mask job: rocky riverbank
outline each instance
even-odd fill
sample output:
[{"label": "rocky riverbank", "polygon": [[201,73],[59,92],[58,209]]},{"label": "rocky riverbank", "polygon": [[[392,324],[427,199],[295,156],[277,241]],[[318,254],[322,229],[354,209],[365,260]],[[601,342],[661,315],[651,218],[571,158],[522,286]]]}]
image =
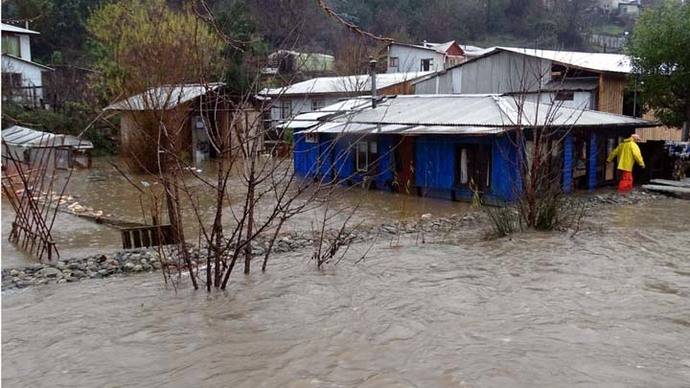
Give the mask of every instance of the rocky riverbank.
[{"label": "rocky riverbank", "polygon": [[[16,289],[49,284],[59,284],[77,282],[85,280],[105,278],[118,275],[127,275],[160,270],[162,266],[158,251],[154,249],[136,249],[119,251],[115,253],[63,260],[52,263],[39,263],[16,268],[7,268],[2,270],[2,290]],[[419,220],[406,222],[385,223],[376,227],[353,229],[347,237],[348,241],[355,242],[371,241],[383,235],[389,236],[411,234],[422,232],[437,232],[454,229],[478,222],[477,215],[456,215],[446,218],[434,218],[425,214]],[[307,249],[317,244],[317,232],[285,233],[275,241],[271,254],[278,254]],[[252,242],[252,252],[255,257],[263,257],[270,243],[265,240]],[[203,263],[205,259],[204,249],[192,248],[191,253],[194,262]],[[174,257],[174,250],[170,249],[166,254],[167,257]],[[328,231],[325,235],[328,239],[336,231]]]},{"label": "rocky riverbank", "polygon": [[[59,284],[155,271],[161,269],[161,261],[158,252],[152,249],[118,251],[110,254],[63,260],[53,263],[43,263],[2,270],[2,290],[16,289],[55,283]],[[364,242],[382,238],[390,238],[396,236],[411,236],[422,233],[438,235],[452,231],[464,231],[480,236],[488,226],[487,215],[480,210],[465,214],[453,214],[446,217],[434,217],[430,214],[424,214],[419,219],[405,220],[383,223],[375,227],[357,228],[348,235],[348,240],[352,242]],[[667,197],[640,190],[636,190],[625,197],[614,192],[610,192],[578,197],[590,211],[604,207],[638,204],[661,199]],[[275,243],[272,249],[272,254],[278,254],[309,249],[318,243],[317,232],[295,232],[282,235]],[[268,248],[268,241],[257,241],[252,243],[253,256],[262,257]],[[194,261],[203,263],[205,259],[203,250],[193,249],[192,254]],[[334,230],[325,235],[333,235]]]}]

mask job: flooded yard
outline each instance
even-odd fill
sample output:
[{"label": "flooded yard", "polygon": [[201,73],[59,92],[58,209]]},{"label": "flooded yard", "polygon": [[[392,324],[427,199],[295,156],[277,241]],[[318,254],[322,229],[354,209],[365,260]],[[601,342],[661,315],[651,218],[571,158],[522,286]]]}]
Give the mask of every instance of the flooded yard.
[{"label": "flooded yard", "polygon": [[[378,239],[364,261],[355,260],[371,245],[359,243],[342,262],[317,271],[308,250],[275,256],[266,274],[234,275],[226,293],[195,292],[186,288],[176,291],[165,287],[158,273],[14,290],[2,293],[2,382],[8,386],[424,386],[586,386],[683,387],[690,382],[690,258],[689,201],[665,199],[645,204],[605,208],[589,216],[586,229],[573,237],[564,233],[523,233],[510,238],[489,241],[466,236],[428,236],[425,243],[409,238],[398,244]],[[471,211],[466,204],[428,200],[367,191],[360,216],[378,224],[429,213],[439,217]],[[119,236],[114,230],[65,215],[56,228],[65,255],[119,247]],[[138,215],[116,189],[127,184],[114,180],[77,179],[82,202],[106,212],[134,218]],[[3,267],[23,260],[3,241]],[[310,215],[291,227],[308,228]],[[7,229],[7,209],[3,206],[3,234]]]}]

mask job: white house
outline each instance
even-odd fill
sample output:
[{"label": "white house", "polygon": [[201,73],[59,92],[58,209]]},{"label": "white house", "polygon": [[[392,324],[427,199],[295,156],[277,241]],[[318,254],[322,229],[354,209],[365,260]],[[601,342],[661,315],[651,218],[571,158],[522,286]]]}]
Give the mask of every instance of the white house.
[{"label": "white house", "polygon": [[455,40],[442,43],[431,43],[424,41],[421,45],[417,45],[395,42],[391,43],[388,47],[388,61],[387,72],[390,73],[422,71],[440,71],[458,64],[470,58],[478,56],[484,53],[484,49],[473,46],[461,46]]},{"label": "white house", "polygon": [[2,39],[2,72],[3,98],[39,106],[43,97],[43,89],[42,72],[54,70],[44,65],[32,61],[30,36],[40,34],[29,29],[3,23],[1,27]]},{"label": "white house", "polygon": [[[366,75],[357,75],[333,77],[319,77],[283,87],[263,89],[258,95],[263,98],[271,98],[271,124],[266,126],[273,126],[278,122],[288,119],[297,114],[315,111],[349,97],[371,94],[371,76]],[[409,87],[412,81],[431,74],[427,72],[394,73],[378,74],[376,78],[376,89],[378,94],[411,94],[415,92]]]}]

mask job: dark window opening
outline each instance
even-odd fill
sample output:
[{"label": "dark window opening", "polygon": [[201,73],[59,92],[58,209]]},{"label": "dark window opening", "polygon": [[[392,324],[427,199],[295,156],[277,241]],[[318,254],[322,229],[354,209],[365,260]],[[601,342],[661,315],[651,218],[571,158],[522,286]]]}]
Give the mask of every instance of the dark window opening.
[{"label": "dark window opening", "polygon": [[557,91],[555,95],[555,101],[573,101],[574,99],[574,92],[572,91]]},{"label": "dark window opening", "polygon": [[491,146],[478,144],[464,144],[456,146],[456,185],[466,187],[473,191],[485,192],[491,185]]},{"label": "dark window opening", "polygon": [[427,58],[429,59],[422,59],[421,62],[420,70],[423,71],[429,71],[432,69],[433,63],[433,59],[431,58]]}]

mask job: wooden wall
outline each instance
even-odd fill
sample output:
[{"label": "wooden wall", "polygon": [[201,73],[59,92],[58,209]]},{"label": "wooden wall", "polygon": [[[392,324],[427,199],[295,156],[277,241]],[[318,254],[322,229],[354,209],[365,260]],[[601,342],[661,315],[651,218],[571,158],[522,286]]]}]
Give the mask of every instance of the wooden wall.
[{"label": "wooden wall", "polygon": [[[636,129],[636,133],[641,137],[642,141],[655,140],[667,140],[680,141],[682,136],[682,129],[664,126],[656,126],[658,127],[642,128]],[[651,111],[650,111],[643,114],[643,119],[653,121],[657,119]]]},{"label": "wooden wall", "polygon": [[597,103],[597,110],[610,113],[621,114],[623,113],[623,104],[624,92],[628,82],[624,76],[611,75],[602,73],[599,78],[599,83]]}]

